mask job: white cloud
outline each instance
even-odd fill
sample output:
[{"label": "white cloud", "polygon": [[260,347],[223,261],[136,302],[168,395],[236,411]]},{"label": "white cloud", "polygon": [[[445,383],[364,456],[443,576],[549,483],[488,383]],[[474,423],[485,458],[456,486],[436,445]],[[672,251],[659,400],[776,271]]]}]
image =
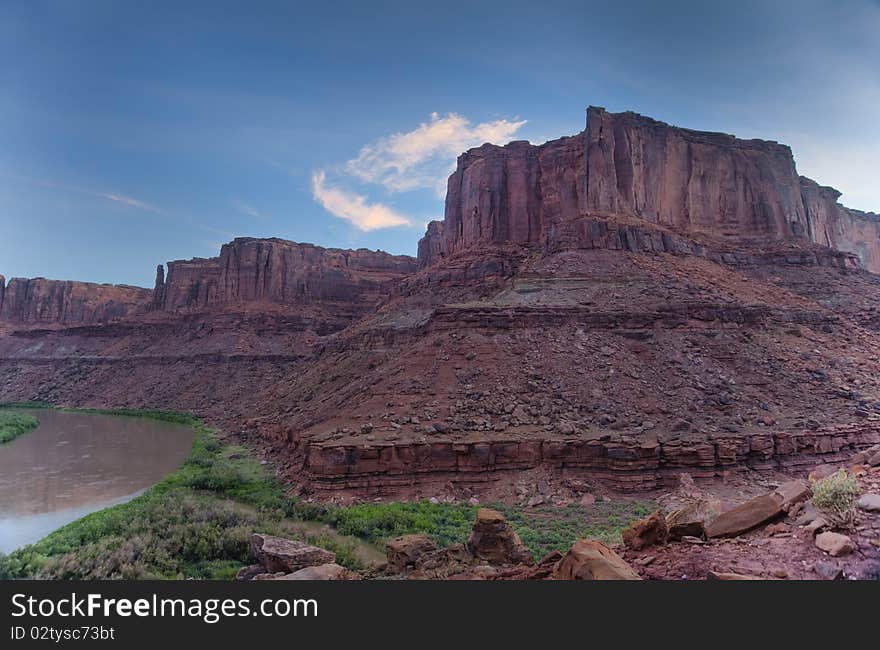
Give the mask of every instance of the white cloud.
[{"label": "white cloud", "polygon": [[312,175],[312,189],[314,198],[330,213],[349,222],[362,231],[370,231],[383,228],[411,225],[410,219],[396,212],[391,208],[378,203],[368,203],[365,197],[353,192],[327,186],[325,171],[319,170]]},{"label": "white cloud", "polygon": [[453,169],[456,157],[467,149],[487,143],[507,143],[527,121],[511,121],[504,119],[472,125],[468,119],[456,113],[450,113],[442,117],[436,112],[431,114],[429,122],[423,123],[411,131],[389,135],[363,147],[357,157],[345,163],[345,170],[360,181],[381,185],[391,192],[402,192],[431,187],[441,196],[445,190],[446,178]]}]

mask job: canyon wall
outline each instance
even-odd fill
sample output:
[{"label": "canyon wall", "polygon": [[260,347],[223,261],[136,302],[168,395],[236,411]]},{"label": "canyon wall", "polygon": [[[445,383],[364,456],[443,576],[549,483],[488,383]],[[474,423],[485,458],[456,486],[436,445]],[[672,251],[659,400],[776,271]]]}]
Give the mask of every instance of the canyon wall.
[{"label": "canyon wall", "polygon": [[0,321],[21,324],[93,324],[107,322],[132,315],[146,309],[152,298],[152,291],[132,286],[100,284],[83,282],[50,280],[43,278],[11,278],[7,284],[0,275]]},{"label": "canyon wall", "polygon": [[157,267],[154,290],[134,287],[39,279],[12,278],[8,283],[0,275],[0,321],[21,324],[56,324],[73,325],[101,323],[152,311],[197,311],[217,306],[251,303],[287,305],[300,305],[324,303],[344,303],[356,308],[373,306],[388,293],[391,283],[417,270],[417,259],[407,256],[395,256],[381,251],[329,249],[277,239],[240,238],[223,245],[219,257],[172,261],[167,264],[167,276],[163,264]]},{"label": "canyon wall", "polygon": [[844,208],[837,203],[840,193],[798,176],[790,147],[771,141],[738,139],[730,135],[677,128],[634,113],[611,114],[600,108],[590,107],[585,132],[538,145],[517,141],[502,147],[487,144],[462,154],[449,180],[443,226],[434,226],[420,243],[419,262],[426,267],[445,255],[484,243],[546,244],[573,221],[591,214],[632,216],[678,233],[749,242],[807,241],[857,255],[863,267],[880,273],[880,216]]},{"label": "canyon wall", "polygon": [[810,227],[810,238],[817,243],[842,251],[853,253],[858,256],[863,266],[869,270],[880,273],[880,215],[860,211],[844,207],[837,202],[842,193],[833,188],[820,186],[816,181],[801,176],[800,183],[804,206],[807,214]]},{"label": "canyon wall", "polygon": [[232,303],[257,302],[287,305],[326,302],[374,304],[387,292],[390,283],[415,271],[418,265],[413,257],[391,255],[382,251],[326,249],[309,244],[300,244],[279,239],[238,238],[222,247],[220,257],[169,262],[167,277],[157,271],[156,307],[166,310],[197,309]]}]

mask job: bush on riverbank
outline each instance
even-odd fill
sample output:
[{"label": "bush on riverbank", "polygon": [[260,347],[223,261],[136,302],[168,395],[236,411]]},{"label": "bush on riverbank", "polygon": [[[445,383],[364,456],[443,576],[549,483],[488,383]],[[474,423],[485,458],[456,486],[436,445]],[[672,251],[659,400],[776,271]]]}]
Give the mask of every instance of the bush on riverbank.
[{"label": "bush on riverbank", "polygon": [[[210,430],[198,421],[187,416],[161,413],[149,416],[192,426],[196,431],[192,451],[182,467],[132,501],[91,514],[63,527],[36,543],[18,550],[0,559],[0,578],[34,577],[56,579],[114,579],[185,578],[230,579],[242,565],[251,564],[250,535],[255,531],[303,539],[320,544],[337,554],[338,562],[351,568],[362,568],[353,544],[324,535],[302,534],[286,519],[295,508],[281,488],[243,448],[221,444]],[[122,414],[142,416],[144,412],[130,411]]]},{"label": "bush on riverbank", "polygon": [[31,415],[0,410],[0,444],[9,442],[21,435],[35,428],[39,423],[38,418]]}]

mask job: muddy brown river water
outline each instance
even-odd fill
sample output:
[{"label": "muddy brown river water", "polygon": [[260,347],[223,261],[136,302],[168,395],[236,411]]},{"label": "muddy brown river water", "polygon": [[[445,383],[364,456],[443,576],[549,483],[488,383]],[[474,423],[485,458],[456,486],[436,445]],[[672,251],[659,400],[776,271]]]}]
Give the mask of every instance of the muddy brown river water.
[{"label": "muddy brown river water", "polygon": [[130,500],[180,466],[192,448],[193,432],[186,426],[144,418],[60,411],[51,409],[22,409],[40,419],[37,428],[0,447],[0,551],[5,553],[40,539],[52,531],[91,512]]}]

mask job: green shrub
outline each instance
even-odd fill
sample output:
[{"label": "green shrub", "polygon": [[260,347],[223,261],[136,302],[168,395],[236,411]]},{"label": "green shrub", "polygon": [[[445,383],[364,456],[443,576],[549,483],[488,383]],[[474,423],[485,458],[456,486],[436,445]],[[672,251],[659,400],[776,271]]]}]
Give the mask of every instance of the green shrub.
[{"label": "green shrub", "polygon": [[14,412],[0,411],[0,444],[6,443],[31,430],[37,426],[39,422],[37,418],[32,415]]},{"label": "green shrub", "polygon": [[813,493],[812,502],[830,524],[842,527],[846,527],[852,524],[855,511],[855,504],[859,494],[858,483],[855,476],[842,469],[837,472],[825,478],[815,481],[812,486]]}]

